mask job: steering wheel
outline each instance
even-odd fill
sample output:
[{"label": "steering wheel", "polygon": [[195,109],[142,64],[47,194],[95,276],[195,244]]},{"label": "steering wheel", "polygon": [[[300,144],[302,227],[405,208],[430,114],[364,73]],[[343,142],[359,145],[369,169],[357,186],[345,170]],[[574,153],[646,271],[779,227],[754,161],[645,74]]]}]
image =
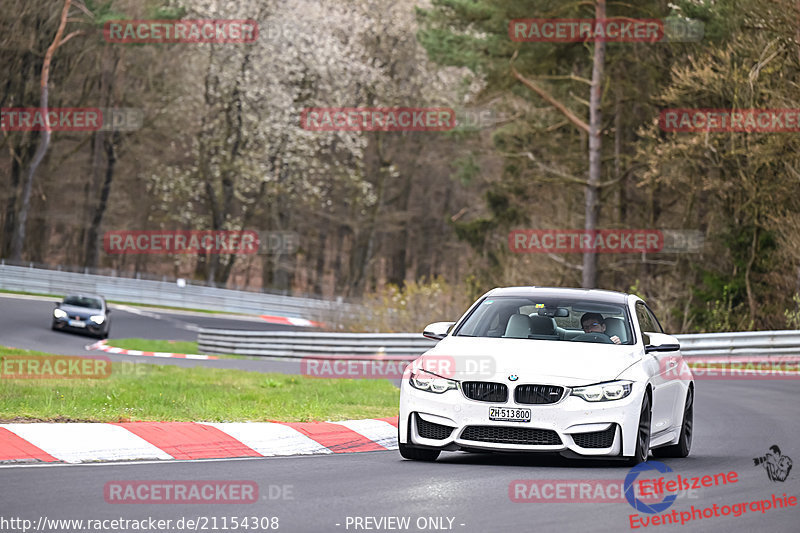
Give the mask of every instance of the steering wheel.
[{"label": "steering wheel", "polygon": [[577,336],[571,339],[571,341],[584,342],[604,343],[609,344],[614,344],[610,337],[602,333],[585,333]]}]

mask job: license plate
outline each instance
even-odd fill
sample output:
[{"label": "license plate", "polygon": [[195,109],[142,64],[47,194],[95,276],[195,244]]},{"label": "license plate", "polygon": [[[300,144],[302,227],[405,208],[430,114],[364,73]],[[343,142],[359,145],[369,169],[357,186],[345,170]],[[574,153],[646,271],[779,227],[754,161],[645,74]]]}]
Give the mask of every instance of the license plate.
[{"label": "license plate", "polygon": [[489,412],[489,419],[495,421],[529,422],[531,419],[531,409],[511,408],[490,407]]},{"label": "license plate", "polygon": [[86,327],[86,323],[84,321],[76,320],[69,320],[69,325],[73,327]]}]

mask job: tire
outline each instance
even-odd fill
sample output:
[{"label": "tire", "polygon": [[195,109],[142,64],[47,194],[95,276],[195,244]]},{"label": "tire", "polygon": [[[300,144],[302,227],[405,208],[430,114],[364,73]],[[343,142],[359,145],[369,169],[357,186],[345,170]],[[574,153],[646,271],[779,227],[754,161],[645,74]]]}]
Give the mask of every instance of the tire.
[{"label": "tire", "polygon": [[399,425],[398,426],[398,445],[401,456],[406,459],[419,461],[432,462],[436,460],[440,454],[440,450],[420,448],[416,448],[400,442]]},{"label": "tire", "polygon": [[653,456],[661,458],[683,458],[689,455],[691,448],[693,433],[693,389],[689,388],[686,397],[680,435],[678,442],[674,445],[657,448],[653,450]]},{"label": "tire", "polygon": [[637,429],[637,436],[634,456],[627,458],[626,464],[630,466],[634,466],[647,460],[649,452],[651,429],[651,420],[652,416],[650,395],[646,393],[640,411],[639,423]]}]

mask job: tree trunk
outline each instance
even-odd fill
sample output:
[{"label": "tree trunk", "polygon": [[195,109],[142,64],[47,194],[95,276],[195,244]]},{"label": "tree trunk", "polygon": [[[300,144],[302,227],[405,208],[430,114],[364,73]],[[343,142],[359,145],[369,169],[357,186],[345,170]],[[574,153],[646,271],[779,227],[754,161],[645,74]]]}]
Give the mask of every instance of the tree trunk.
[{"label": "tree trunk", "polygon": [[14,237],[16,229],[16,218],[17,192],[24,168],[24,161],[30,161],[36,149],[34,143],[24,143],[19,146],[17,151],[12,155],[10,177],[9,195],[6,205],[6,209],[3,224],[2,244],[0,252],[4,256],[10,253],[11,247]]},{"label": "tree trunk", "polygon": [[[30,200],[35,172],[46,154],[49,144],[51,134],[47,125],[40,135],[40,140],[35,154],[26,174],[21,199],[21,203],[16,228],[12,242],[11,249],[11,259],[17,261],[22,260],[22,253],[25,240],[28,213],[30,208]],[[43,85],[40,106],[42,112],[46,117],[48,104],[48,91],[46,85]]]},{"label": "tree trunk", "polygon": [[105,211],[106,211],[117,160],[116,151],[116,143],[119,133],[115,132],[110,134],[110,138],[105,139],[104,147],[106,158],[106,164],[105,173],[100,192],[100,196],[97,204],[93,212],[93,216],[87,233],[86,248],[86,257],[85,266],[92,268],[98,267],[99,232]]},{"label": "tree trunk", "polygon": [[[398,231],[395,242],[400,246],[390,251],[392,252],[388,280],[388,282],[400,286],[404,285],[406,278],[406,270],[407,258],[410,247],[409,228],[409,223],[403,223],[402,229]],[[412,183],[412,177],[409,172],[405,180],[401,194],[402,209],[404,213],[409,214]],[[390,235],[390,238],[394,237]]]},{"label": "tree trunk", "polygon": [[316,254],[315,274],[313,284],[313,293],[317,295],[323,295],[325,292],[325,270],[327,250],[328,232],[329,224],[322,224],[321,226],[317,243],[315,247],[309,247],[311,252]]},{"label": "tree trunk", "polygon": [[[84,266],[91,268],[96,268],[98,263],[98,237],[108,198],[116,161],[115,144],[120,134],[101,130],[94,133],[92,157],[92,179],[88,191],[87,201],[90,214],[84,244]],[[104,107],[108,108],[112,107],[111,93],[116,65],[111,47],[105,46],[101,58],[100,92]]]},{"label": "tree trunk", "polygon": [[355,296],[361,296],[367,287],[368,268],[373,259],[378,226],[379,217],[384,205],[386,182],[386,177],[389,171],[390,162],[384,158],[383,139],[380,133],[376,133],[373,145],[375,150],[374,161],[374,172],[377,177],[376,188],[377,199],[375,204],[369,212],[369,218],[366,222],[366,233],[360,233],[354,242],[354,246],[350,264],[350,289],[348,294]]},{"label": "tree trunk", "polygon": [[[585,189],[585,231],[592,236],[597,227],[597,222],[599,207],[600,180],[602,167],[601,153],[602,143],[601,139],[602,119],[601,104],[604,73],[605,41],[599,40],[595,42],[590,103],[589,138],[589,168],[587,185]],[[587,288],[595,288],[597,283],[597,254],[591,250],[583,253],[582,287]],[[606,9],[605,0],[597,0],[595,19],[603,21],[606,17]]]},{"label": "tree trunk", "polygon": [[49,122],[47,118],[48,108],[48,88],[50,67],[55,50],[75,34],[71,34],[62,39],[67,21],[67,17],[71,4],[71,0],[65,0],[60,19],[60,24],[53,41],[47,50],[42,68],[40,84],[41,90],[40,107],[45,123],[45,128],[41,133],[37,149],[26,175],[22,194],[19,214],[11,248],[11,259],[17,261],[21,260],[25,240],[26,228],[33,182],[36,171],[46,155],[49,145],[51,134]]},{"label": "tree trunk", "polygon": [[751,277],[752,267],[757,255],[759,227],[756,224],[753,229],[753,233],[748,261],[746,266],[745,275],[745,285],[749,311],[749,322],[748,329],[752,329],[755,324],[755,320],[757,313],[757,306],[753,289],[752,288]]}]

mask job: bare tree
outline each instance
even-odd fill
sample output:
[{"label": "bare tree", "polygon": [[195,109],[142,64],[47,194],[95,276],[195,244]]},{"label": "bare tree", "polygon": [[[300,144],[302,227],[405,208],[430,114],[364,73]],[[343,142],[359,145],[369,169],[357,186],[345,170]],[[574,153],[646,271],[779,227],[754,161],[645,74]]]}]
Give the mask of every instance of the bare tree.
[{"label": "bare tree", "polygon": [[[590,236],[596,228],[599,208],[599,191],[605,185],[600,182],[602,167],[601,148],[602,118],[601,107],[606,45],[604,39],[597,39],[594,48],[588,124],[576,115],[565,105],[535,83],[518,72],[514,65],[518,52],[514,53],[511,60],[511,72],[514,77],[560,112],[576,127],[588,134],[588,158],[589,162],[588,177],[585,183],[585,219],[584,228]],[[582,283],[583,288],[595,288],[597,279],[597,255],[591,251],[583,252]],[[596,0],[595,11],[595,21],[603,21],[606,17],[606,0]]]},{"label": "bare tree", "polygon": [[27,219],[30,206],[30,200],[34,177],[37,169],[46,155],[50,142],[51,132],[48,117],[48,100],[49,94],[48,87],[51,62],[56,50],[70,39],[84,32],[79,30],[64,36],[69,11],[73,0],[65,0],[61,13],[59,27],[53,41],[47,50],[42,68],[40,85],[41,89],[40,108],[45,126],[41,133],[38,146],[30,165],[25,179],[16,231],[12,240],[11,253],[11,258],[16,261],[21,259],[25,239]]}]

